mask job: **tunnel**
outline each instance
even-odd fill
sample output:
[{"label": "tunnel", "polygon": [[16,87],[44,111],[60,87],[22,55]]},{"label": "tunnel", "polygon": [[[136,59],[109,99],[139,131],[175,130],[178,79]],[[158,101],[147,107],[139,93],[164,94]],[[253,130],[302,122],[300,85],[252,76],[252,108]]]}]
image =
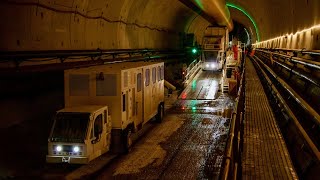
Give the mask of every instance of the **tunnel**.
[{"label": "tunnel", "polygon": [[[319,22],[318,13],[319,2],[310,0],[302,1],[257,1],[253,3],[245,1],[178,1],[170,2],[138,1],[134,2],[120,1],[74,1],[70,2],[58,1],[47,2],[43,1],[13,1],[9,0],[1,2],[1,14],[8,19],[1,22],[1,50],[6,51],[47,50],[108,49],[168,48],[179,48],[181,35],[188,33],[194,33],[198,42],[200,43],[203,30],[210,24],[227,25],[231,31],[233,19],[246,27],[253,43],[261,42],[282,36],[290,36],[291,41],[282,41],[278,47],[296,49],[300,48],[317,49],[319,30],[317,26]],[[304,31],[298,35],[293,34],[300,31]],[[302,40],[305,44],[297,43]]]},{"label": "tunnel", "polygon": [[[172,80],[170,87],[176,86],[182,89],[183,85],[174,82],[172,76],[183,76],[184,67],[192,64],[193,56],[190,49],[201,47],[206,29],[212,26],[228,29],[230,44],[234,38],[243,43],[246,48],[251,50],[256,49],[257,56],[261,59],[275,55],[281,59],[277,52],[284,52],[288,55],[287,59],[306,58],[304,62],[314,64],[319,68],[320,40],[320,0],[257,0],[253,1],[243,0],[90,0],[1,0],[0,5],[0,15],[2,19],[0,23],[0,125],[2,147],[9,146],[2,153],[11,155],[1,157],[4,163],[1,164],[0,177],[10,178],[15,177],[14,172],[26,173],[24,169],[35,156],[45,157],[47,142],[55,111],[64,107],[64,70],[107,64],[114,61],[124,62],[133,59],[145,61],[155,59],[161,59],[168,63],[165,80]],[[291,70],[282,73],[282,69],[288,68],[284,62],[274,69],[280,71],[288,83],[299,88],[308,102],[314,108],[316,113],[320,113],[319,69],[314,67],[308,68],[306,64],[300,66],[295,63],[289,63]],[[297,168],[298,177],[303,178],[319,177],[319,159],[309,157],[310,161],[303,161],[303,157],[297,154],[299,160],[293,163]],[[18,144],[24,141],[34,143],[35,152],[32,145],[24,148],[31,153],[26,157]],[[44,162],[43,158],[37,158],[31,167],[38,170]],[[310,124],[311,130],[314,136],[319,136],[319,125]],[[298,67],[308,74],[298,78],[299,70],[293,71],[291,67]],[[290,127],[284,126],[284,136],[292,136]],[[292,159],[296,150],[289,151]],[[16,166],[24,158],[22,165]],[[37,176],[37,170],[31,177]],[[11,163],[11,156],[16,156]],[[300,79],[307,79],[308,83]],[[38,131],[28,130],[33,128]],[[22,133],[25,137],[19,137]],[[290,144],[294,144],[290,138]]]}]

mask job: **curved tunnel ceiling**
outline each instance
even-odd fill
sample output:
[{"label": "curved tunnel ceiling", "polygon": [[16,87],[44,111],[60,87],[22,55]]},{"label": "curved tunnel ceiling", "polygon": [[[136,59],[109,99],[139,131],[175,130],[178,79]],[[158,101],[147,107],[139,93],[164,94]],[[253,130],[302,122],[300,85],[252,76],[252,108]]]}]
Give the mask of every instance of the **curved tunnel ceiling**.
[{"label": "curved tunnel ceiling", "polygon": [[[152,0],[95,0],[97,1],[83,0],[70,1],[60,0],[49,1],[41,0],[37,1],[29,0],[8,0],[1,1],[0,12],[1,17],[10,17],[10,21],[0,21],[1,30],[0,37],[2,40],[0,44],[0,50],[50,50],[73,49],[125,49],[148,48],[180,48],[181,40],[187,26],[191,26],[189,32],[202,36],[197,30],[207,27],[210,23],[202,17],[179,1],[165,0],[158,1]],[[195,16],[197,20],[193,20]]]},{"label": "curved tunnel ceiling", "polygon": [[[320,24],[320,1],[316,0],[267,0],[256,0],[252,1],[244,0],[227,0],[227,4],[232,4],[243,9],[252,16],[252,18],[256,23],[260,37],[260,41],[265,41],[277,37],[290,35]],[[293,37],[291,41],[287,41],[282,43],[279,42],[276,46],[286,48],[296,48],[319,49],[320,42],[318,38],[320,34],[320,28],[315,28],[299,36]],[[241,23],[247,27],[251,26],[245,18],[240,17],[239,13],[229,8],[232,19],[236,20]]]},{"label": "curved tunnel ceiling", "polygon": [[[48,1],[44,0],[5,0],[0,2],[0,15],[4,20],[0,21],[1,30],[0,35],[0,50],[51,50],[74,49],[124,49],[147,48],[180,48],[183,34],[192,33],[196,34],[196,40],[201,42],[203,31],[207,26],[213,23],[181,2],[182,0],[99,0],[75,0],[71,1],[59,0]],[[230,14],[231,18],[247,27],[253,39],[264,41],[279,36],[292,33],[320,24],[320,0],[256,0],[252,1],[244,0],[211,1],[207,0],[187,0],[191,2],[202,2],[206,8],[208,3],[218,3],[215,7],[220,7],[220,16],[218,12],[219,8],[209,13],[218,24],[228,23],[223,20]],[[313,43],[317,44],[320,30],[316,29],[309,33]],[[257,29],[250,19],[239,9],[230,6],[230,4],[240,7],[251,16],[256,23]],[[229,10],[225,8],[225,3],[229,4]]]},{"label": "curved tunnel ceiling", "polygon": [[259,29],[254,19],[246,10],[239,6],[231,3],[227,3],[228,8],[229,6],[230,12],[233,14],[232,19],[242,23],[249,31],[253,40],[252,40],[253,42],[258,41],[259,43],[260,39],[260,34]]},{"label": "curved tunnel ceiling", "polygon": [[229,11],[227,6],[226,5],[225,0],[213,0],[215,1],[209,0],[192,0],[193,3],[197,6],[203,11],[207,14],[215,19],[216,23],[220,26],[224,26],[228,27],[229,30],[232,30],[233,26],[232,20],[231,20]]}]

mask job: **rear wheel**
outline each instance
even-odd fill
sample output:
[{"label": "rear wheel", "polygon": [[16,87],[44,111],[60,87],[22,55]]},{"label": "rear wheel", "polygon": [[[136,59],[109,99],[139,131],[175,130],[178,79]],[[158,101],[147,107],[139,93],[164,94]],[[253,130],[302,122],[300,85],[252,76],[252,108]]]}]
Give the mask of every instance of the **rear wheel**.
[{"label": "rear wheel", "polygon": [[158,106],[158,112],[156,116],[156,120],[159,124],[160,123],[163,121],[164,113],[164,107],[162,103]]}]

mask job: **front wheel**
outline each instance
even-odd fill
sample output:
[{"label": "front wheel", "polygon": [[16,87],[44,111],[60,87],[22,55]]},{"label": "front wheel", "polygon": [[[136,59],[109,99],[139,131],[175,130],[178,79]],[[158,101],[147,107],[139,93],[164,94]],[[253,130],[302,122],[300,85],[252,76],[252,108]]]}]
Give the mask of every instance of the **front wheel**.
[{"label": "front wheel", "polygon": [[156,116],[156,120],[159,124],[160,123],[163,121],[164,113],[164,108],[163,104],[160,104],[158,107],[158,112]]}]

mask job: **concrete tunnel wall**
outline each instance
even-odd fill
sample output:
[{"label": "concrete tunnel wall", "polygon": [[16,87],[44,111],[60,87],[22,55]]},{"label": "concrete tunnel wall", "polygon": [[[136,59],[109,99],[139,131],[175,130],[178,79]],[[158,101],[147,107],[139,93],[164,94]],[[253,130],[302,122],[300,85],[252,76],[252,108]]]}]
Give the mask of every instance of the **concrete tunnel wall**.
[{"label": "concrete tunnel wall", "polygon": [[[253,17],[256,22],[260,32],[260,38],[263,43],[260,43],[259,47],[278,48],[300,49],[304,48],[309,49],[320,49],[320,0],[257,0],[253,1],[241,0],[229,0],[226,2],[231,3],[243,8],[245,10]],[[315,26],[319,26],[303,32],[304,33],[295,34],[295,33]],[[275,38],[280,36],[284,37],[268,42],[264,42],[264,41]],[[230,11],[232,19],[236,15],[234,11]],[[245,21],[240,20],[240,23],[247,24]]]},{"label": "concrete tunnel wall", "polygon": [[[50,1],[42,0],[6,0],[1,2],[0,15],[6,19],[0,22],[1,29],[0,34],[1,41],[0,50],[50,50],[73,49],[113,49],[156,48],[180,48],[183,33],[195,33],[197,41],[201,43],[202,30],[210,23],[177,0],[163,0],[159,1],[153,0],[98,0],[100,1],[78,0],[69,1],[59,0]],[[249,13],[255,20],[259,29],[261,41],[284,35],[281,39],[277,39],[270,42],[260,44],[261,47],[270,47],[320,49],[320,27],[296,35],[290,34],[320,24],[320,2],[316,0],[271,0],[267,1],[263,0],[250,1],[244,0],[228,0],[227,3],[232,3],[241,7]],[[248,27],[248,19],[240,18],[232,9],[230,13],[232,18]]]},{"label": "concrete tunnel wall", "polygon": [[[179,1],[163,0],[159,1],[155,0],[74,0],[70,1],[58,0],[51,1],[41,0],[17,0],[15,1],[0,1],[0,16],[4,18],[0,23],[0,51],[48,50],[87,49],[123,49],[146,48],[180,48],[182,41],[183,33],[195,33],[196,42],[201,43],[203,31],[210,23]],[[64,104],[63,93],[63,71],[58,72],[17,74],[9,74],[0,78],[0,84],[2,84],[0,102],[3,107],[0,112],[0,128],[6,128],[22,122],[36,122],[40,121],[45,133],[49,132],[51,117],[56,110],[63,108]],[[0,65],[6,67],[7,63],[0,63]],[[29,62],[33,64],[43,62]]]},{"label": "concrete tunnel wall", "polygon": [[8,1],[1,1],[0,12],[1,17],[6,17],[8,19],[0,22],[1,29],[0,35],[1,41],[0,46],[0,50],[8,51],[33,50],[55,50],[78,49],[125,49],[148,48],[179,48],[181,45],[183,33],[195,33],[196,39],[200,40],[203,33],[200,31],[211,24],[194,12],[179,1],[165,0],[158,1],[154,0],[97,0],[93,1],[87,0],[77,0],[69,1],[59,0],[49,1],[41,0],[37,1],[33,0],[24,0]]}]

